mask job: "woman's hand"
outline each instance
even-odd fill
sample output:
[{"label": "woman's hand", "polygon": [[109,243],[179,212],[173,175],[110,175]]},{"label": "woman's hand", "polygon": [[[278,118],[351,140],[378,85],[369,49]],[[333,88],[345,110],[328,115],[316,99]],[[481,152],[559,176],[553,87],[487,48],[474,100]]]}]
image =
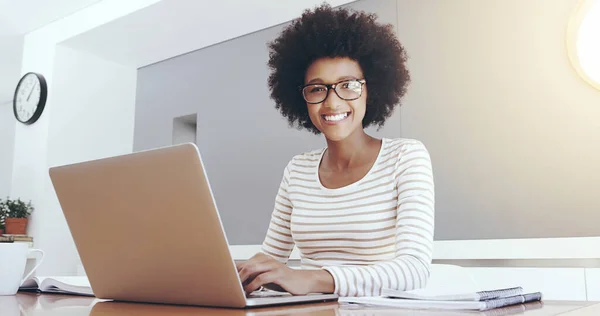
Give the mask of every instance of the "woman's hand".
[{"label": "woman's hand", "polygon": [[250,293],[258,289],[262,286],[275,290],[283,290],[295,295],[302,295],[315,292],[326,293],[332,293],[334,289],[334,282],[332,277],[326,270],[298,270],[289,268],[288,266],[263,253],[258,253],[247,261],[242,263],[236,264],[238,272],[246,293]]}]

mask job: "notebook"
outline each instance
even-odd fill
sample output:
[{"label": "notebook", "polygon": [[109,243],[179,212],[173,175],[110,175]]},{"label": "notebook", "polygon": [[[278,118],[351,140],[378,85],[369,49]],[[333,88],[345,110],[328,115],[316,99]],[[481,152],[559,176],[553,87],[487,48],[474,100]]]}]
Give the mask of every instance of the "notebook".
[{"label": "notebook", "polygon": [[45,293],[56,293],[80,295],[90,296],[94,296],[93,292],[88,279],[84,276],[62,276],[58,277],[32,277],[24,282],[19,289],[25,291],[35,291]]},{"label": "notebook", "polygon": [[464,310],[484,311],[531,302],[542,301],[542,296],[541,292],[523,293],[521,288],[504,289],[471,293],[445,295],[427,296],[407,292],[386,290],[382,290],[382,295],[374,297],[347,297],[339,298],[339,302],[359,304],[374,306],[381,306],[401,308],[420,309]]},{"label": "notebook", "polygon": [[407,291],[402,291],[390,289],[382,289],[381,296],[397,298],[420,300],[451,301],[481,301],[504,297],[515,296],[524,294],[522,287],[513,287],[509,288],[495,290],[481,291],[470,293],[455,293],[439,294],[427,292],[419,290]]},{"label": "notebook", "polygon": [[[520,315],[531,311],[540,309],[544,306],[541,301],[529,302],[531,303],[520,304],[488,310],[482,311],[445,310],[421,309],[402,309],[390,307],[371,306],[367,308],[371,314],[381,316],[399,316],[403,315],[410,316],[463,316],[467,315],[474,316],[497,316]],[[363,306],[352,304],[345,304],[343,303],[339,305],[338,314],[346,316],[365,316],[365,310]]]}]

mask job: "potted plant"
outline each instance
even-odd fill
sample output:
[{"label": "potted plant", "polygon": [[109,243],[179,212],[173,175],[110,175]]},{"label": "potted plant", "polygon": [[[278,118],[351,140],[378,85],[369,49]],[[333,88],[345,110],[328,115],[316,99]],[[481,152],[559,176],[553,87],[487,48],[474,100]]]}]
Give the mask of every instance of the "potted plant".
[{"label": "potted plant", "polygon": [[5,234],[25,235],[28,222],[28,217],[33,212],[34,208],[30,202],[26,203],[20,199],[14,200],[8,199],[3,203],[6,214],[5,223]]}]

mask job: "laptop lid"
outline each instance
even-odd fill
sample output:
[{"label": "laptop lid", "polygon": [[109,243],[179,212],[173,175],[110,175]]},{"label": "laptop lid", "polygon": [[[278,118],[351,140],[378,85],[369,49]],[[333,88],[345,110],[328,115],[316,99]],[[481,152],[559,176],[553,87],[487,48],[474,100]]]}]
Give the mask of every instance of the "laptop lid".
[{"label": "laptop lid", "polygon": [[99,298],[130,301],[232,307],[246,307],[246,298],[234,262],[229,251],[228,244],[198,149],[195,144],[190,143],[50,168],[49,173],[64,215],[95,295]]}]

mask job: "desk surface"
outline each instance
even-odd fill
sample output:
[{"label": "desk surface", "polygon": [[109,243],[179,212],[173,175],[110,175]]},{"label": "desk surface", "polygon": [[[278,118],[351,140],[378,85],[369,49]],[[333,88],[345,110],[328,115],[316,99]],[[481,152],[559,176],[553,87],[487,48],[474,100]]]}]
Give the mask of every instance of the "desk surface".
[{"label": "desk surface", "polygon": [[406,315],[417,316],[432,315],[436,316],[443,315],[529,315],[533,316],[554,315],[558,314],[575,316],[600,315],[600,302],[592,302],[548,301],[522,305],[480,313],[468,312],[458,312],[423,310],[409,310],[343,305],[336,302],[292,305],[266,308],[256,308],[243,310],[235,309],[209,308],[182,306],[131,303],[103,301],[88,297],[26,293],[19,293],[15,296],[0,296],[0,316],[56,316],[60,315],[79,316],[126,316],[139,316],[187,315],[202,316],[206,315],[227,316],[234,316],[287,315],[292,316],[309,315],[325,316],[394,315]]}]

